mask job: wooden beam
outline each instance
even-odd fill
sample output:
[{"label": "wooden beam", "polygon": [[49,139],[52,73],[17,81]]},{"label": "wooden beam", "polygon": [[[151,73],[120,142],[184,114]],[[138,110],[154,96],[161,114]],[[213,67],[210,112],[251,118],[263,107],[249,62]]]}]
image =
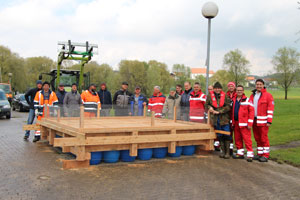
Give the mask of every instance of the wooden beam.
[{"label": "wooden beam", "polygon": [[175,110],[177,110],[176,106],[174,106],[173,115],[173,120],[176,124],[177,118],[177,111]]},{"label": "wooden beam", "polygon": [[101,118],[100,117],[100,111],[101,109],[100,104],[98,104],[97,109],[97,119]]},{"label": "wooden beam", "polygon": [[[171,153],[176,153],[176,142],[174,141],[172,142],[170,142],[168,146],[168,152]],[[170,134],[175,135],[176,134],[176,130],[174,129],[173,128],[170,132]]]},{"label": "wooden beam", "polygon": [[30,125],[23,125],[23,129],[24,131],[29,130],[39,130],[40,129],[40,125],[34,124]]},{"label": "wooden beam", "polygon": [[175,134],[153,135],[149,135],[127,136],[122,136],[100,137],[87,137],[86,140],[80,140],[77,138],[55,138],[54,141],[54,146],[72,146],[95,145],[106,145],[129,144],[133,144],[138,143],[136,144],[145,143],[168,142],[200,140],[213,139],[215,138],[215,134],[210,132],[204,132],[202,133],[193,133]]},{"label": "wooden beam", "polygon": [[[130,156],[137,156],[138,152],[138,147],[137,149],[138,145],[136,144],[131,144],[130,151]],[[137,131],[133,131],[132,134],[132,136],[138,136],[138,132]]]},{"label": "wooden beam", "polygon": [[147,105],[144,105],[143,110],[143,117],[146,117],[147,115]]},{"label": "wooden beam", "polygon": [[80,106],[80,117],[79,124],[79,128],[82,128],[80,129],[84,128],[84,107],[82,106]]},{"label": "wooden beam", "polygon": [[63,163],[63,169],[67,169],[80,168],[86,168],[90,166],[90,161],[88,160],[81,161],[75,160],[64,160],[62,161]]},{"label": "wooden beam", "polygon": [[151,113],[151,126],[152,128],[155,124],[155,113],[153,110]]},{"label": "wooden beam", "polygon": [[215,133],[217,134],[217,133],[221,134],[230,135],[231,133],[227,131],[218,130],[214,130]]},{"label": "wooden beam", "polygon": [[49,139],[49,144],[52,145],[54,144],[54,140],[56,133],[56,131],[52,129],[50,129],[49,133],[49,137],[48,141]]}]

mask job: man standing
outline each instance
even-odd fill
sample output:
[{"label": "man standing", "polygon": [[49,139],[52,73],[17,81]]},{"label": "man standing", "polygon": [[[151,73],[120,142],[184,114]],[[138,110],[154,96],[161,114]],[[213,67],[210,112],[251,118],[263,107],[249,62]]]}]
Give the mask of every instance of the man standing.
[{"label": "man standing", "polygon": [[148,107],[148,111],[150,112],[154,111],[155,113],[155,117],[157,118],[161,118],[162,116],[163,107],[165,102],[166,97],[160,92],[160,87],[155,85],[153,95],[150,97]]},{"label": "man standing", "polygon": [[81,97],[84,108],[85,114],[84,112],[85,117],[95,117],[97,113],[97,109],[99,105],[101,108],[101,105],[100,100],[97,92],[96,91],[96,86],[95,84],[91,84],[89,87],[89,89],[83,92],[82,91]]},{"label": "man standing", "polygon": [[182,85],[178,84],[176,86],[176,92],[178,95],[182,95],[184,92],[182,89]]},{"label": "man standing", "polygon": [[[231,106],[232,106],[233,100],[236,96],[236,86],[234,82],[229,82],[227,85],[227,90],[228,88],[226,95],[230,98],[231,102]],[[230,144],[230,152],[231,156],[233,154],[233,150],[234,146],[233,143],[233,139]],[[230,122],[230,127],[232,127],[232,123],[233,119],[231,119]],[[232,115],[232,109],[230,112],[230,118]],[[233,133],[233,132],[232,128],[231,131],[231,137]]]},{"label": "man standing", "polygon": [[72,117],[79,117],[80,115],[80,106],[82,103],[81,95],[78,93],[77,88],[77,84],[73,82],[71,92],[68,92],[65,96],[63,103],[64,108],[64,112],[65,116]]},{"label": "man standing", "polygon": [[129,100],[130,96],[132,96],[132,95],[128,90],[128,84],[127,82],[123,82],[120,90],[116,92],[113,99],[113,103],[115,111],[115,115],[118,116],[128,116],[130,111]]},{"label": "man standing", "polygon": [[138,85],[135,89],[135,94],[131,96],[129,102],[130,100],[130,111],[129,115],[134,116],[143,116],[144,112],[144,106],[146,106],[148,102],[147,97],[145,95],[141,94],[141,89]]},{"label": "man standing", "polygon": [[246,149],[247,149],[247,161],[252,163],[253,153],[251,137],[251,129],[253,124],[254,114],[254,110],[253,103],[250,99],[245,96],[244,91],[244,87],[240,85],[236,87],[236,97],[233,98],[232,115],[232,124],[234,131],[235,144],[237,148],[237,154],[232,158],[239,159],[244,159],[244,154],[243,141],[244,141]]},{"label": "man standing", "polygon": [[[37,92],[34,99],[34,108],[37,109],[38,113],[37,123],[36,123],[38,126],[38,121],[39,121],[46,115],[50,112],[50,108],[53,106],[53,107],[58,108],[58,100],[56,95],[55,92],[54,92],[50,90],[50,83],[46,81],[46,82],[43,83],[43,89]],[[36,142],[40,140],[40,130],[36,130],[35,135],[33,142]],[[45,113],[45,105],[49,106],[47,112],[48,113]]]},{"label": "man standing", "polygon": [[[230,132],[230,117],[229,113],[231,108],[230,103],[231,105],[230,100],[225,93],[225,92],[222,91],[222,87],[220,83],[216,82],[213,87],[214,87],[214,91],[209,93],[207,99],[205,106],[207,110],[211,113],[211,122],[215,129],[223,131]],[[221,149],[222,151],[220,157],[221,158],[229,159],[230,157],[230,142],[232,138],[230,135],[223,134],[217,133],[218,140],[220,141]]]},{"label": "man standing", "polygon": [[197,81],[194,85],[194,91],[191,92],[189,102],[190,100],[190,112],[189,110],[190,117],[189,115],[190,121],[195,122],[204,123],[204,114],[205,109],[206,95],[203,93],[202,93],[200,85]]},{"label": "man standing", "polygon": [[214,86],[210,85],[208,87],[208,92],[212,92],[213,91],[213,87]]},{"label": "man standing", "polygon": [[58,90],[56,94],[58,99],[58,105],[60,108],[60,112],[63,117],[64,114],[63,105],[65,96],[67,92],[65,91],[64,86],[61,82],[58,87]]},{"label": "man standing", "polygon": [[[34,100],[36,93],[42,89],[42,81],[40,80],[39,79],[36,83],[36,88],[33,88],[26,92],[25,97],[26,100],[29,106],[30,106],[29,113],[27,121],[27,125],[31,125],[33,122],[35,117]],[[26,130],[24,138],[24,140],[27,140],[29,138],[30,134],[30,130]]]},{"label": "man standing", "polygon": [[110,91],[107,90],[107,88],[106,83],[101,83],[100,88],[100,90],[98,92],[98,96],[99,96],[102,108],[101,111],[101,116],[108,116],[110,115],[110,111],[112,108],[112,99]]},{"label": "man standing", "polygon": [[189,82],[185,82],[184,84],[185,90],[183,94],[182,93],[181,97],[182,95],[180,104],[181,106],[181,119],[185,121],[189,121],[190,102],[189,101],[190,95],[192,91],[191,83]]},{"label": "man standing", "polygon": [[165,101],[163,108],[163,113],[164,117],[166,114],[168,117],[168,119],[174,119],[174,108],[176,105],[176,119],[179,120],[181,119],[180,114],[180,105],[181,97],[176,91],[174,87],[172,87],[171,89],[170,87],[170,92],[168,97]]},{"label": "man standing", "polygon": [[273,96],[269,93],[267,91],[265,87],[264,86],[264,81],[261,79],[257,79],[256,82],[256,88],[257,89],[253,90],[253,94],[250,96],[250,100],[253,101],[254,105],[255,115],[253,127],[253,131],[255,140],[257,144],[257,156],[254,157],[255,160],[259,160],[261,162],[267,162],[269,157],[270,146],[268,136],[268,132],[270,125],[271,127],[273,117],[274,109],[274,103]]}]

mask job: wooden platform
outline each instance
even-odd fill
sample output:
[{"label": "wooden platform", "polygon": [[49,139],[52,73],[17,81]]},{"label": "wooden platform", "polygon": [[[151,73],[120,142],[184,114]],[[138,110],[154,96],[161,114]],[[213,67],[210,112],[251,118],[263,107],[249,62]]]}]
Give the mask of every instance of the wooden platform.
[{"label": "wooden platform", "polygon": [[[84,118],[82,109],[81,117],[75,118],[51,118],[47,117],[42,119],[39,124],[41,132],[41,139],[49,140],[49,144],[55,147],[62,147],[62,152],[70,152],[76,155],[76,160],[63,160],[63,166],[65,169],[89,166],[89,161],[91,157],[91,152],[101,151],[122,150],[129,150],[131,156],[137,156],[138,149],[151,148],[168,147],[168,153],[175,153],[176,146],[199,145],[199,148],[205,150],[213,150],[213,142],[216,137],[216,134],[209,124],[180,121],[156,118],[143,116],[139,117],[106,117]],[[55,138],[56,134],[63,138]]]}]

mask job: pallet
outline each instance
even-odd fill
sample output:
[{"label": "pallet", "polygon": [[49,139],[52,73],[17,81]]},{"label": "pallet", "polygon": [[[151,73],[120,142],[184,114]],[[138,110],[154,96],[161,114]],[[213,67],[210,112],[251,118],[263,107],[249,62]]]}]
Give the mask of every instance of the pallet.
[{"label": "pallet", "polygon": [[[70,152],[76,156],[76,160],[63,160],[63,169],[88,167],[91,156],[91,152],[101,151],[124,150],[129,150],[131,156],[137,156],[138,149],[152,148],[167,147],[169,153],[175,153],[177,146],[197,145],[199,149],[207,151],[213,150],[213,143],[216,135],[212,127],[208,124],[182,121],[176,119],[175,115],[173,120],[154,118],[154,112],[151,117],[142,116],[138,117],[102,117],[88,118],[84,118],[83,108],[81,108],[80,117],[74,118],[63,118],[59,117],[55,118],[47,117],[43,118],[39,123],[41,134],[41,139],[49,140],[49,144],[55,147],[61,147],[64,153]],[[62,138],[55,138],[56,134]]]}]

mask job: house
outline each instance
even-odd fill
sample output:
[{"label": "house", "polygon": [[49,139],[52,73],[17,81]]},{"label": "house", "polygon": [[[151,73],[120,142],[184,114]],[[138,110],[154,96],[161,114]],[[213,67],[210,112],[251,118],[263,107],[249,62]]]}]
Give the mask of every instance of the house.
[{"label": "house", "polygon": [[245,83],[245,87],[252,87],[255,85],[256,77],[254,76],[249,75],[251,76],[247,76],[246,79],[247,82]]},{"label": "house", "polygon": [[[191,68],[191,78],[194,79],[199,75],[201,75],[205,77],[206,77],[206,68]],[[214,72],[213,70],[209,70],[209,77],[213,76]]]}]

